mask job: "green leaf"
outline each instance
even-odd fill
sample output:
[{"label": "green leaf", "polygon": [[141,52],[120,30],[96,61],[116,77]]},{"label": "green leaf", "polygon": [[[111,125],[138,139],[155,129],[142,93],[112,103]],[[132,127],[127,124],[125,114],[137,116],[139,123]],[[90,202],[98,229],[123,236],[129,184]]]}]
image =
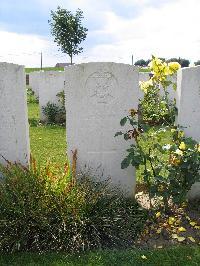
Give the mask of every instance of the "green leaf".
[{"label": "green leaf", "polygon": [[176,83],[173,83],[173,90],[176,91],[177,90],[177,86]]},{"label": "green leaf", "polygon": [[116,132],[114,136],[115,137],[120,135],[124,135],[123,134],[120,130],[119,132]]},{"label": "green leaf", "polygon": [[128,167],[130,163],[130,158],[126,157],[121,163],[121,169],[124,169]]},{"label": "green leaf", "polygon": [[127,140],[131,139],[130,138],[129,134],[127,133],[124,134],[124,139]]},{"label": "green leaf", "polygon": [[125,117],[121,119],[120,124],[122,126],[124,126],[125,125],[127,121],[127,117]]},{"label": "green leaf", "polygon": [[132,124],[133,128],[134,126],[138,125],[138,122],[133,119],[129,117],[128,118],[131,126]]}]

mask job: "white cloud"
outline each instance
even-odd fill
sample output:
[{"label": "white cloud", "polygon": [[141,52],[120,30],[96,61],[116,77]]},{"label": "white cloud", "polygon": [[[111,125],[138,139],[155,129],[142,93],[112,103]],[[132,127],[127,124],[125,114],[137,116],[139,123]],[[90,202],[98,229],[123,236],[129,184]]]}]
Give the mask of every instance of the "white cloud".
[{"label": "white cloud", "polygon": [[[133,9],[135,4],[141,7],[140,12],[135,18],[126,18],[118,15],[112,10],[105,5],[105,1],[98,1],[98,6],[91,4],[91,0],[84,1],[82,0],[77,0],[69,3],[71,7],[75,4],[81,8],[85,7],[87,12],[98,12],[97,20],[101,19],[105,23],[97,30],[88,32],[88,36],[85,45],[84,53],[74,58],[76,63],[92,61],[109,61],[131,63],[131,55],[134,54],[134,60],[142,58],[148,58],[153,54],[165,57],[176,57],[180,56],[194,60],[200,59],[200,33],[199,29],[200,19],[199,15],[200,5],[200,0],[178,0],[162,1],[163,5],[155,6],[151,5],[152,1],[148,0],[126,0],[119,0],[117,1],[125,4],[128,2]],[[40,36],[32,35],[22,35],[14,33],[9,33],[4,31],[0,31],[0,61],[5,61],[12,62],[29,66],[40,66],[40,60],[39,54],[41,50],[44,52],[44,65],[48,66],[52,66],[59,62],[67,61],[67,56],[61,57],[61,53],[57,52],[57,48],[51,39],[47,39]],[[46,0],[40,0],[44,8],[50,2]],[[54,1],[55,6],[60,2],[67,3],[68,1]],[[9,54],[17,54],[16,56],[8,55]],[[26,52],[33,55],[26,55]],[[104,43],[100,42],[104,39]]]},{"label": "white cloud", "polygon": [[0,61],[3,61],[16,63],[24,65],[29,65],[29,59],[33,64],[37,64],[37,58],[39,57],[39,53],[46,45],[46,44],[45,40],[33,35],[26,35],[9,32],[4,31],[0,31],[0,40],[1,38],[0,47]]},{"label": "white cloud", "polygon": [[106,34],[115,39],[114,43],[106,45],[98,45],[90,51],[90,55],[97,56],[100,52],[101,58],[108,58],[112,57],[116,60],[120,55],[126,63],[131,62],[131,54],[134,54],[135,59],[143,58],[147,58],[154,54],[166,57],[176,57],[178,56],[190,58],[192,60],[197,60],[200,53],[199,41],[200,37],[199,27],[200,21],[199,13],[200,7],[200,0],[180,0],[178,1],[174,1],[159,8],[148,7],[144,8],[140,16],[134,19],[125,19],[116,15],[112,12],[105,12],[105,25],[103,29],[96,34]]},{"label": "white cloud", "polygon": [[54,66],[58,61],[62,60],[63,55],[57,51],[56,45],[47,39],[40,36],[35,35],[19,34],[11,32],[0,31],[0,62],[7,62],[14,63],[31,67],[40,67],[40,55],[43,50],[43,60],[44,66]]}]

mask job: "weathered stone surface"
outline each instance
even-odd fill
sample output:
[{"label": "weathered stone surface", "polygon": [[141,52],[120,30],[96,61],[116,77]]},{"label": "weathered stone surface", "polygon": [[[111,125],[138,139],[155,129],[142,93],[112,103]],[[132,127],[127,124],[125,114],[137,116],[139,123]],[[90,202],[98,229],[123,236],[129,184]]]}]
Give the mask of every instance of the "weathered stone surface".
[{"label": "weathered stone surface", "polygon": [[67,133],[68,156],[72,159],[72,155],[71,151],[77,149],[78,153],[78,169],[82,170],[86,164],[90,169],[92,173],[103,173],[104,178],[111,177],[113,184],[119,184],[128,191],[129,195],[133,192],[135,185],[135,171],[132,166],[125,170],[121,170],[121,162],[126,154],[126,149],[131,143],[126,141],[121,137],[114,137],[115,133],[121,129],[120,124],[120,119],[127,115],[129,109],[133,108],[137,109],[138,103],[138,94],[139,90],[138,85],[138,69],[129,65],[112,63],[89,63],[72,66],[65,69],[66,84],[65,88],[66,96],[66,113],[67,121],[66,125]]},{"label": "weathered stone surface", "polygon": [[40,119],[44,121],[45,120],[46,120],[45,116],[42,112],[42,106],[46,106],[48,102],[54,103],[59,105],[58,101],[58,97],[56,95],[60,92],[64,90],[64,87],[65,75],[64,71],[42,71],[38,73],[40,73],[39,84],[39,95],[40,115]]},{"label": "weathered stone surface", "polygon": [[184,68],[178,71],[177,94],[178,94],[177,105],[179,111],[178,116],[178,124],[185,127],[184,131],[185,131],[187,135],[194,138],[195,140],[200,141],[200,66],[196,67]]},{"label": "weathered stone surface", "polygon": [[[200,66],[192,67],[180,69],[177,76],[177,95],[178,118],[177,123],[185,128],[184,129],[187,136],[193,138],[200,143]],[[191,190],[188,194],[189,199],[200,198],[200,182],[198,182],[193,185]]]},{"label": "weathered stone surface", "polygon": [[23,164],[23,165],[27,165],[29,160],[29,136],[28,125],[27,106],[26,99],[25,78],[24,67],[18,65],[6,63],[0,63],[0,163],[5,164],[4,158],[12,162],[19,162]]},{"label": "weathered stone surface", "polygon": [[30,73],[29,74],[29,85],[34,92],[36,97],[39,97],[39,85],[40,73],[39,71],[35,71]]}]

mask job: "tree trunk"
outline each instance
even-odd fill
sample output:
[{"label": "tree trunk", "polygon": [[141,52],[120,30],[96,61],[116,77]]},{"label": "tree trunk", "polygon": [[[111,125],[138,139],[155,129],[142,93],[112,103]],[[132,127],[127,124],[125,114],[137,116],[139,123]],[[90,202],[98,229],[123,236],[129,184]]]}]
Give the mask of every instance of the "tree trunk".
[{"label": "tree trunk", "polygon": [[71,66],[72,64],[72,53],[70,56],[71,62]]}]

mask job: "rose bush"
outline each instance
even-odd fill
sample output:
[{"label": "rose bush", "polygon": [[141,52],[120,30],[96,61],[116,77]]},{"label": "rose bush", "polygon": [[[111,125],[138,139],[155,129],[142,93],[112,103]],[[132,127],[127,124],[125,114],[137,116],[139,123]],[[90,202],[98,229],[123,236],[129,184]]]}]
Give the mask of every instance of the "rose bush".
[{"label": "rose bush", "polygon": [[[176,63],[165,64],[159,59],[153,57],[150,63],[150,67],[153,74],[149,81],[141,83],[141,89],[147,94],[153,95],[155,93],[159,98],[161,85],[164,89],[165,93],[165,102],[167,110],[166,110],[168,117],[171,117],[170,126],[155,127],[153,131],[147,123],[138,123],[138,111],[133,109],[130,110],[129,114],[120,121],[121,127],[128,123],[132,126],[129,130],[117,132],[114,136],[123,135],[125,140],[135,139],[134,141],[127,150],[127,155],[123,160],[121,164],[122,169],[126,168],[130,165],[141,169],[142,182],[146,184],[150,200],[150,207],[163,208],[168,212],[174,205],[179,206],[186,200],[186,196],[191,187],[196,181],[200,181],[200,176],[199,172],[200,168],[200,144],[194,140],[185,136],[184,131],[173,125],[173,120],[168,98],[167,88],[172,82],[167,80],[169,75],[174,75],[180,66]],[[171,138],[169,142],[163,144],[162,140],[167,131]],[[165,121],[165,113],[160,113],[161,120]]]}]

